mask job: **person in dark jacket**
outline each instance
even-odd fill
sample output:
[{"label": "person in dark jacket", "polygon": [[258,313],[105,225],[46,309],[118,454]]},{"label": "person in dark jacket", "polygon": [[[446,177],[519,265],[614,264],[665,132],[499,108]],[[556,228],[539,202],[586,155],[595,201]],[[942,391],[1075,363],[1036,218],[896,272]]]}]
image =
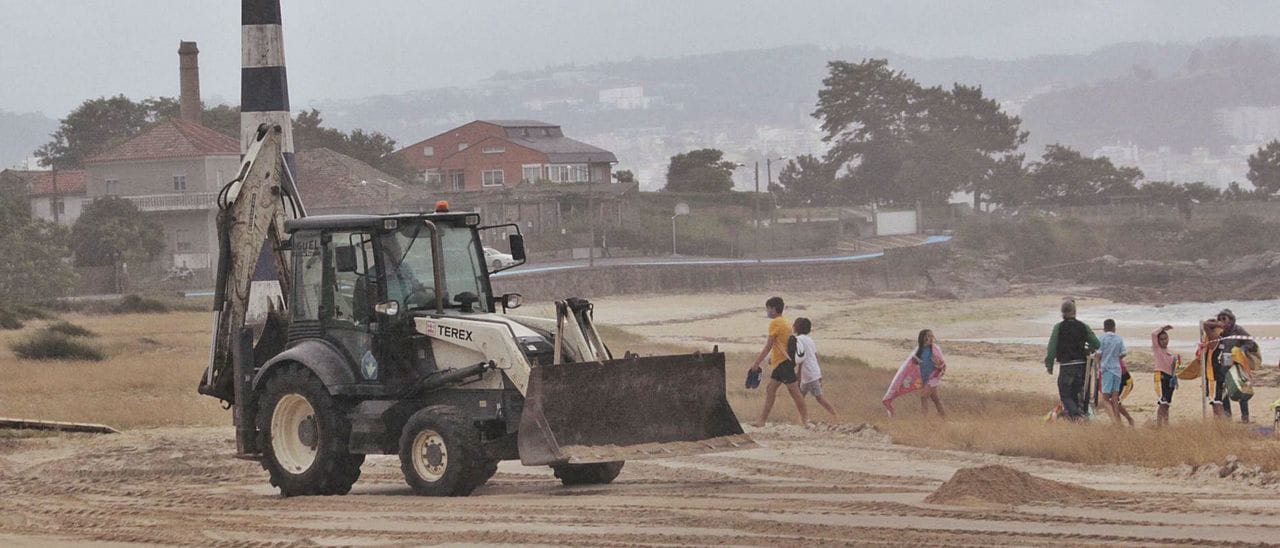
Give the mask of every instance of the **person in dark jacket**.
[{"label": "person in dark jacket", "polygon": [[1045,364],[1048,373],[1052,375],[1055,361],[1059,364],[1058,389],[1063,411],[1070,420],[1077,421],[1083,419],[1087,413],[1087,403],[1084,398],[1086,382],[1086,366],[1089,355],[1100,347],[1099,339],[1088,326],[1076,318],[1076,302],[1072,299],[1066,299],[1061,306],[1063,320],[1054,326],[1047,349]]},{"label": "person in dark jacket", "polygon": [[[1232,414],[1231,401],[1226,392],[1226,379],[1232,364],[1232,350],[1237,347],[1243,347],[1245,351],[1254,350],[1255,341],[1243,339],[1225,339],[1229,337],[1250,337],[1249,332],[1237,324],[1235,314],[1229,309],[1222,309],[1214,319],[1206,320],[1203,324],[1204,330],[1222,329],[1218,336],[1221,340],[1213,350],[1211,357],[1215,382],[1215,393],[1213,402],[1215,413],[1230,418]],[[1249,422],[1248,400],[1239,401],[1242,422]]]}]

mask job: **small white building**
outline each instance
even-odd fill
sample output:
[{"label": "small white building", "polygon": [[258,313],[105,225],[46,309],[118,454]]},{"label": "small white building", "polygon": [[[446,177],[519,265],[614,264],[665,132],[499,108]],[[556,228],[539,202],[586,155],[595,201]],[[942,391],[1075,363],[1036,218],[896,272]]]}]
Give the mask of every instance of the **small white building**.
[{"label": "small white building", "polygon": [[32,217],[57,223],[69,227],[74,224],[80,215],[86,200],[86,178],[84,170],[52,170],[34,174],[29,197]]},{"label": "small white building", "polygon": [[652,100],[644,95],[644,88],[641,86],[626,87],[602,89],[598,91],[598,102],[612,108],[621,110],[644,109],[649,108]]}]

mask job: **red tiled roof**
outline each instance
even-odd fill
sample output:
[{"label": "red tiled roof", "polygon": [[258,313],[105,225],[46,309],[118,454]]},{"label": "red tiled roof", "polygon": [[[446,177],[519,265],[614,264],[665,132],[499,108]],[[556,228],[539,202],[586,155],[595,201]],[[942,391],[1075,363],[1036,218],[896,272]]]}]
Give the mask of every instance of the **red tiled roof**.
[{"label": "red tiled roof", "polygon": [[175,158],[185,158],[222,155],[240,155],[239,143],[232,138],[200,125],[176,119],[171,119],[159,123],[145,130],[140,134],[113,148],[85,160],[85,164],[117,161],[138,160],[153,160]]},{"label": "red tiled roof", "polygon": [[60,170],[54,171],[41,172],[33,182],[30,192],[30,196],[65,195],[85,194],[86,190],[86,181],[85,170]]}]

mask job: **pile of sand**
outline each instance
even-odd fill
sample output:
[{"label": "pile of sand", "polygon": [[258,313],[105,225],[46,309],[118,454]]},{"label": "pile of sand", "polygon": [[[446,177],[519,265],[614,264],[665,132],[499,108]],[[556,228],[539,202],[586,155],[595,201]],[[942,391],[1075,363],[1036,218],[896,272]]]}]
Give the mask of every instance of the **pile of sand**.
[{"label": "pile of sand", "polygon": [[953,476],[926,499],[927,503],[942,504],[1019,504],[1052,502],[1063,503],[1075,503],[1117,498],[1118,494],[1036,477],[1024,472],[1003,465],[989,465],[973,468],[958,469]]}]

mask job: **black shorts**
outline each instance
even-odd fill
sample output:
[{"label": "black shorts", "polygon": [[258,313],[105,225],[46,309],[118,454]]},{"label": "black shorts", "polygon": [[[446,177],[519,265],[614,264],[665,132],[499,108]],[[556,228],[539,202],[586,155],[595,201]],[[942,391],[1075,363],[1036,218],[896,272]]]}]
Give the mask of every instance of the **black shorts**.
[{"label": "black shorts", "polygon": [[1157,378],[1157,386],[1160,396],[1158,402],[1161,405],[1167,405],[1171,404],[1174,391],[1176,390],[1176,382],[1174,376],[1161,372],[1156,372]]},{"label": "black shorts", "polygon": [[797,378],[794,363],[790,360],[784,360],[773,369],[770,378],[784,384],[791,384],[797,382]]}]

